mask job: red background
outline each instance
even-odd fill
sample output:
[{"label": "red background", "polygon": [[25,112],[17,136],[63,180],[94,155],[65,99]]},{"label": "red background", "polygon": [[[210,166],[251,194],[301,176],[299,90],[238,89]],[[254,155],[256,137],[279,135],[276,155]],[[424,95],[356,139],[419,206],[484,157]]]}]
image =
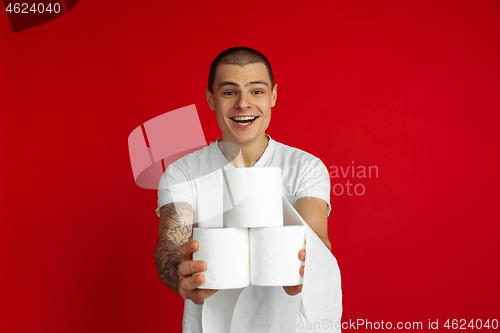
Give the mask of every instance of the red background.
[{"label": "red background", "polygon": [[[153,253],[157,238],[156,192],[135,186],[128,154],[127,137],[134,128],[157,115],[190,104],[196,104],[207,141],[214,141],[220,134],[213,112],[208,108],[204,94],[210,62],[225,48],[243,44],[261,51],[270,59],[278,85],[278,98],[268,133],[276,140],[307,151],[321,158],[326,166],[378,166],[378,179],[349,179],[351,183],[363,183],[367,191],[362,196],[332,195],[329,234],[342,274],[344,320],[422,321],[454,319],[500,319],[499,265],[500,73],[500,3],[496,1],[372,1],[278,2],[102,1],[86,0],[62,17],[24,32],[12,34],[5,11],[0,14],[0,332],[180,332],[183,301],[158,280]],[[332,179],[332,185],[348,181],[344,177]]]}]

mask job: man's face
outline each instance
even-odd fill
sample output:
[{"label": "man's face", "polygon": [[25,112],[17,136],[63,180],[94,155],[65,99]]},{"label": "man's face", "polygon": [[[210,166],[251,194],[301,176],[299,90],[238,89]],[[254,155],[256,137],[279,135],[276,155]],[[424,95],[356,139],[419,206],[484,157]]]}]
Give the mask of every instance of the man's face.
[{"label": "man's face", "polygon": [[265,140],[265,132],[270,123],[271,109],[275,104],[277,96],[277,84],[271,92],[271,83],[266,66],[262,63],[255,63],[241,67],[237,65],[219,65],[216,72],[216,76],[213,88],[213,94],[205,87],[207,100],[211,109],[215,110],[218,124],[222,132],[222,137],[221,141],[239,144],[245,144]]}]

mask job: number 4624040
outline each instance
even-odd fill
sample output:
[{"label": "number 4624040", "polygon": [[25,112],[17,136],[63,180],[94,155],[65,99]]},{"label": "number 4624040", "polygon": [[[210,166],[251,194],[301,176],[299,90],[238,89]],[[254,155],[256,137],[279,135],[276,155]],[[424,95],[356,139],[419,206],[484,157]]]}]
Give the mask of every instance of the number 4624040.
[{"label": "number 4624040", "polygon": [[480,319],[475,320],[473,319],[468,322],[464,319],[454,319],[452,320],[448,319],[443,326],[449,329],[466,329],[470,328],[471,329],[498,329],[498,320],[496,319],[489,320],[489,319],[484,322]]},{"label": "number 4624040", "polygon": [[29,3],[8,3],[7,8],[6,6],[6,11],[10,13],[23,13],[27,14],[31,12],[32,13],[42,13],[46,12],[50,13],[54,12],[55,13],[59,13],[61,9],[60,3],[53,3],[55,4],[49,3],[47,6],[43,3],[33,3],[30,8]]}]

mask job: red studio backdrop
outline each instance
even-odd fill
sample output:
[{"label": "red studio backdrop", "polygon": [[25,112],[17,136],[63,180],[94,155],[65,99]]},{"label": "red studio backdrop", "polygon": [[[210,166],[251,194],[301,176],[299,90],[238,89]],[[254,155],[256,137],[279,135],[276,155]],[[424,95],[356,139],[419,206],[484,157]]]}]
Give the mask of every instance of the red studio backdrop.
[{"label": "red studio backdrop", "polygon": [[208,108],[204,94],[210,62],[224,49],[242,44],[263,52],[271,61],[279,92],[268,133],[273,139],[309,152],[322,159],[330,172],[332,185],[329,236],[342,273],[343,321],[422,323],[423,330],[436,321],[443,332],[447,320],[462,320],[493,324],[500,319],[499,212],[500,186],[500,3],[494,0],[346,1],[223,2],[82,0],[70,11],[46,23],[14,33],[2,6],[0,23],[0,332],[181,332],[183,299],[163,285],[157,276],[153,253],[157,240],[156,191],[139,188],[134,181],[127,146],[128,134],[146,121],[171,110],[195,103],[207,143],[215,141],[220,134],[213,111]]}]

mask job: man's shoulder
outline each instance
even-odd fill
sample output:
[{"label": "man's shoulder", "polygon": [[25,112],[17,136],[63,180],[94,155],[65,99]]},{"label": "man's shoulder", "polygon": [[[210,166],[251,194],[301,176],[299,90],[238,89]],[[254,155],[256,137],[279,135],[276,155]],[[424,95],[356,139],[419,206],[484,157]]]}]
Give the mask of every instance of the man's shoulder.
[{"label": "man's shoulder", "polygon": [[312,154],[305,151],[301,149],[284,144],[274,140],[275,146],[275,153],[278,157],[283,159],[290,160],[302,163],[312,163],[310,162],[323,163],[320,159]]}]

